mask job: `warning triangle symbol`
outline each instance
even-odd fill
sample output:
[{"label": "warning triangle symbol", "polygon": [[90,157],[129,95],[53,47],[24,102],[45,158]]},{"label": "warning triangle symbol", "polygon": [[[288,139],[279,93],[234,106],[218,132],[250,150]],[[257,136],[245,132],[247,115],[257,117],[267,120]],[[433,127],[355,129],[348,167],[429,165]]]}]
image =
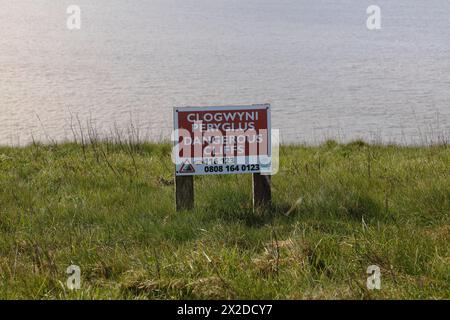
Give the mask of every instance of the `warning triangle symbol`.
[{"label": "warning triangle symbol", "polygon": [[188,160],[186,160],[181,167],[179,172],[182,173],[194,173],[195,171],[195,170],[193,166]]}]

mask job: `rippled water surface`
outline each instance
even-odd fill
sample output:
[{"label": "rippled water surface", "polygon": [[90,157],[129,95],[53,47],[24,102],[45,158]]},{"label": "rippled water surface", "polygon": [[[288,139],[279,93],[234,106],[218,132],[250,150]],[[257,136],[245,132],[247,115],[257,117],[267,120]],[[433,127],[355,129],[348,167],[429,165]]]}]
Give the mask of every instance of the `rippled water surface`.
[{"label": "rippled water surface", "polygon": [[[420,142],[450,134],[450,0],[398,0],[394,1],[326,0],[153,0],[146,1],[96,0],[51,1],[47,0],[0,0],[0,144],[27,143],[33,137],[40,140],[54,139],[58,140],[71,139],[73,124],[90,122],[100,133],[107,134],[113,128],[126,128],[131,122],[140,129],[141,135],[149,139],[169,138],[173,106],[194,105],[273,103],[273,126],[281,129],[283,141],[313,143],[331,137],[347,140],[361,138],[405,143]],[[366,27],[366,7],[376,3],[382,8],[382,30],[369,32]],[[82,26],[80,31],[69,31],[66,26],[66,8],[71,4],[78,4],[82,11]]]}]

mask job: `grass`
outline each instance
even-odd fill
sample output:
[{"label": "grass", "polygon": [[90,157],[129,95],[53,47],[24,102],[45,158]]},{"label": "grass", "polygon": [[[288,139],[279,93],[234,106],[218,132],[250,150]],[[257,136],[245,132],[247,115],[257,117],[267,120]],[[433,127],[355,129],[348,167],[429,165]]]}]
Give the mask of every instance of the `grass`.
[{"label": "grass", "polygon": [[[344,145],[330,141],[318,147],[287,146],[281,147],[281,170],[273,179],[273,209],[265,213],[252,213],[251,175],[196,177],[196,210],[178,213],[174,209],[173,167],[170,158],[171,147],[167,144],[125,143],[73,143],[49,145],[34,144],[23,148],[0,147],[0,299],[237,299],[450,299],[450,149],[447,145],[422,147],[378,146],[357,142]],[[73,264],[81,267],[81,290],[71,291],[66,288],[66,268]],[[366,289],[367,269],[371,264],[381,267],[381,290]]]}]

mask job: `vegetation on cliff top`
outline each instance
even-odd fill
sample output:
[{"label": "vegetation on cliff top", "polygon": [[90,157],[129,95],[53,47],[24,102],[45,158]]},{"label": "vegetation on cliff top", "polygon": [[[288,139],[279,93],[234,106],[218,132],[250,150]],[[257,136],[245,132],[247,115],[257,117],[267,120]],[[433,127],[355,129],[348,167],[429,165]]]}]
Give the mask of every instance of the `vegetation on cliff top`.
[{"label": "vegetation on cliff top", "polygon": [[[450,298],[450,150],[449,146],[409,147],[368,145],[359,142],[343,145],[331,141],[318,147],[282,146],[280,171],[273,179],[273,209],[265,213],[252,213],[250,175],[196,177],[196,210],[178,213],[174,209],[173,168],[170,158],[171,147],[167,144],[123,143],[96,142],[89,144],[32,145],[22,148],[0,148],[0,299],[119,298],[129,299],[222,298],[264,299],[363,298]],[[69,291],[66,286],[66,268],[73,263],[81,268],[81,290]],[[378,264],[382,273],[381,290],[370,291],[366,288],[367,268]]]}]

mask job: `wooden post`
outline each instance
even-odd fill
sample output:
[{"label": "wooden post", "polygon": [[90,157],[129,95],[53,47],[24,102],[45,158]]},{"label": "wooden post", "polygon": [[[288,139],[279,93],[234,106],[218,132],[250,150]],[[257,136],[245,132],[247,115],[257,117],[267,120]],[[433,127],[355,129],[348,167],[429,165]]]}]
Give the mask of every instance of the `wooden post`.
[{"label": "wooden post", "polygon": [[179,211],[186,210],[190,210],[194,208],[194,176],[175,176],[176,202],[176,210]]},{"label": "wooden post", "polygon": [[259,173],[254,173],[253,176],[253,208],[254,212],[261,210],[266,210],[270,208],[271,202],[271,175],[262,175]]}]

